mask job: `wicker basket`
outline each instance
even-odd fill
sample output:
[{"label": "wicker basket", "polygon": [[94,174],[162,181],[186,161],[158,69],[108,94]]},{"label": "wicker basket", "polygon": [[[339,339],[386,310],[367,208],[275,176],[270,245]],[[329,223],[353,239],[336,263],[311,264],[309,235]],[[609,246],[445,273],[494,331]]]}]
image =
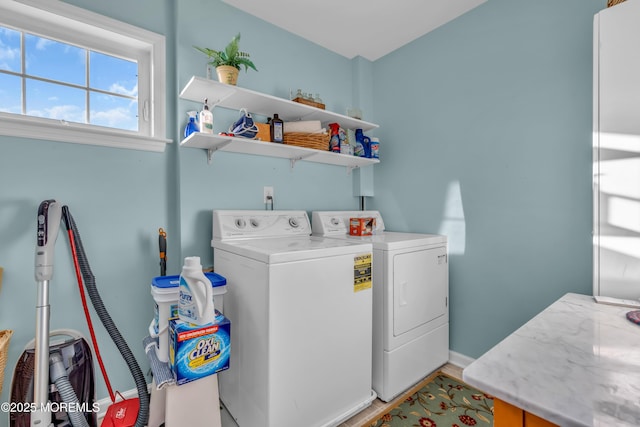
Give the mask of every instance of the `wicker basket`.
[{"label": "wicker basket", "polygon": [[284,133],[283,140],[284,144],[319,150],[328,151],[329,147],[330,135],[322,133],[310,133],[294,132]]},{"label": "wicker basket", "polygon": [[9,341],[13,333],[13,330],[2,330],[0,333],[0,394],[2,391],[2,387],[4,379],[4,371],[6,364],[8,356]]},{"label": "wicker basket", "polygon": [[608,0],[607,3],[607,7],[611,7],[620,3],[624,2],[626,0]]}]

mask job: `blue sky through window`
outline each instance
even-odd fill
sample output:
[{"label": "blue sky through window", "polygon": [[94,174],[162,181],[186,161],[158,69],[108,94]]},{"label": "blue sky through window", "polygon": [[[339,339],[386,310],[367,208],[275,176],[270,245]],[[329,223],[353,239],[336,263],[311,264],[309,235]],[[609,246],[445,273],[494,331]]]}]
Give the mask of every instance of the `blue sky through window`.
[{"label": "blue sky through window", "polygon": [[0,27],[0,69],[10,71],[19,72],[21,67],[20,40],[20,33],[17,31],[11,30],[7,28]]},{"label": "blue sky through window", "polygon": [[66,44],[33,35],[25,34],[26,74],[32,76],[39,77],[82,86],[86,85],[86,50]]},{"label": "blue sky through window", "polygon": [[1,73],[0,74],[0,111],[17,114],[21,114],[22,110],[21,105],[21,79],[17,76]]},{"label": "blue sky through window", "polygon": [[[0,111],[12,113],[95,125],[134,131],[138,131],[138,66],[135,61],[119,58],[24,32],[24,50],[22,46],[21,32],[0,26]],[[21,70],[24,52],[25,70]]]}]

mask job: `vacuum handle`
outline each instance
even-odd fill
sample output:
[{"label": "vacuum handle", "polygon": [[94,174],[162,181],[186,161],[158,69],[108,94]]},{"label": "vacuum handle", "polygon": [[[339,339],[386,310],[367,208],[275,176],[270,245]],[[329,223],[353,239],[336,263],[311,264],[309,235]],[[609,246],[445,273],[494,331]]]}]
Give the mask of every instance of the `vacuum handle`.
[{"label": "vacuum handle", "polygon": [[37,240],[35,256],[35,278],[36,282],[41,282],[51,280],[53,273],[53,264],[55,244],[60,226],[62,211],[61,204],[55,200],[51,199],[42,202],[39,206],[37,220]]}]

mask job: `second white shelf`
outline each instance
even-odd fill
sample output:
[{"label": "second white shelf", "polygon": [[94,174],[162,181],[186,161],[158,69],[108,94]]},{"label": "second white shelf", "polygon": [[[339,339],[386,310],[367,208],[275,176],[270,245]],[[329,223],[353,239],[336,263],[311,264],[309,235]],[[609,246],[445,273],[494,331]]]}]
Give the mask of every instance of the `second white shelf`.
[{"label": "second white shelf", "polygon": [[209,163],[213,154],[218,151],[265,156],[290,159],[292,166],[297,161],[304,161],[328,164],[347,167],[351,169],[380,163],[378,159],[372,159],[312,149],[277,143],[259,141],[242,138],[200,133],[196,132],[181,141],[180,145],[185,147],[198,148],[207,150],[209,155]]}]

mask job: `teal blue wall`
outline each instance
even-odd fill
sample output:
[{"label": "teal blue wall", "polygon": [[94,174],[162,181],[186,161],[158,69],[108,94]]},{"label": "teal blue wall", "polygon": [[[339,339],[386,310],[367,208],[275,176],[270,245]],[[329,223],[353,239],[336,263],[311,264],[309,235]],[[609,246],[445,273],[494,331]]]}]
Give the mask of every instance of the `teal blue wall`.
[{"label": "teal blue wall", "polygon": [[[475,358],[565,292],[591,292],[591,45],[593,14],[606,5],[604,0],[531,1],[493,0],[374,63],[358,58],[351,61],[215,0],[114,1],[68,0],[74,4],[167,36],[167,133],[174,141],[163,154],[0,137],[0,262],[5,271],[0,300],[0,329],[15,330],[1,401],[7,401],[14,363],[35,330],[35,284],[33,273],[36,211],[41,200],[54,197],[69,205],[81,231],[85,247],[106,306],[146,372],[148,367],[140,344],[152,315],[151,278],[158,275],[157,228],[164,227],[169,235],[169,274],[178,274],[183,256],[200,255],[207,266],[213,263],[210,245],[212,209],[262,209],[262,186],[274,186],[276,209],[357,209],[359,200],[353,195],[353,178],[344,168],[299,162],[292,170],[286,160],[218,152],[209,166],[204,151],[178,147],[187,112],[201,105],[177,99],[177,94],[191,76],[205,74],[205,58],[191,46],[221,47],[237,32],[242,32],[241,48],[250,52],[260,72],[241,72],[239,85],[285,98],[298,88],[320,94],[330,110],[343,113],[352,104],[362,107],[366,120],[380,123],[381,163],[357,178],[374,178],[375,196],[367,198],[368,207],[382,210],[388,229],[448,233],[451,240],[451,350]],[[53,328],[76,328],[87,335],[65,235],[60,233],[51,298]],[[134,384],[107,334],[97,325],[98,338],[113,387],[124,392]],[[216,130],[224,130],[235,116],[215,111]],[[98,399],[108,396],[103,381],[98,380]],[[0,427],[6,426],[6,417],[0,416]],[[365,179],[360,186],[371,193]]]},{"label": "teal blue wall", "polygon": [[[183,256],[199,255],[206,266],[212,265],[211,234],[211,210],[217,208],[262,209],[263,185],[274,186],[276,209],[356,209],[358,205],[346,168],[300,162],[292,170],[286,160],[218,153],[210,166],[203,150],[180,148],[178,143],[189,109],[200,109],[201,105],[177,99],[177,94],[192,75],[205,76],[205,57],[192,48],[193,44],[217,48],[225,45],[239,30],[242,34],[241,47],[250,52],[260,71],[240,74],[240,85],[287,98],[290,88],[316,92],[325,98],[330,109],[344,112],[352,102],[351,61],[290,34],[217,1],[156,1],[96,3],[90,0],[75,0],[71,3],[167,36],[167,135],[175,141],[162,154],[53,142],[0,137],[0,264],[4,269],[3,286],[0,296],[0,329],[14,330],[1,400],[7,402],[15,361],[35,332],[35,285],[33,266],[35,243],[35,222],[38,204],[44,199],[55,198],[68,205],[77,223],[105,304],[146,374],[148,367],[141,343],[153,314],[153,301],[149,291],[151,279],[159,274],[157,232],[161,226],[168,232],[168,274],[179,274]],[[56,248],[55,274],[51,284],[51,328],[75,328],[88,337],[65,233],[61,233]],[[126,366],[96,317],[98,339],[111,382],[116,390],[126,391],[135,387]],[[216,130],[225,130],[236,115],[223,114],[215,110]],[[108,397],[104,382],[98,377],[97,398]],[[6,416],[0,414],[0,426],[6,426]]]},{"label": "teal blue wall", "polygon": [[[68,205],[81,233],[83,243],[104,302],[124,338],[128,343],[145,372],[149,369],[140,343],[154,312],[149,292],[151,278],[159,274],[157,233],[159,227],[167,228],[171,239],[177,224],[170,222],[172,212],[170,188],[176,178],[171,169],[171,148],[164,153],[153,153],[57,142],[0,137],[0,264],[4,269],[3,285],[0,294],[0,329],[14,329],[0,402],[8,401],[14,365],[28,341],[35,336],[36,283],[34,277],[34,257],[37,207],[42,200],[54,198]],[[56,246],[54,275],[50,285],[51,329],[72,328],[89,337],[79,296],[66,233],[60,232]],[[75,0],[75,4],[170,37],[170,1],[147,0],[134,2],[120,0],[99,4],[90,0]],[[97,337],[110,379],[115,389],[125,391],[134,387],[126,366],[98,319],[94,314]],[[96,362],[97,398],[108,396]],[[8,426],[8,413],[0,415],[0,426]],[[176,116],[172,99],[168,106],[169,117]],[[167,122],[168,132],[174,132],[174,120]],[[173,239],[171,252],[176,253],[179,242]],[[170,66],[168,80],[175,81],[175,73]]]},{"label": "teal blue wall", "polygon": [[607,5],[604,0],[531,1],[519,0],[491,0],[444,26],[375,62],[375,120],[380,123],[381,163],[375,169],[375,196],[368,205],[381,211],[387,227],[399,231],[446,232],[450,239],[450,280],[451,350],[476,358],[566,292],[592,293],[591,228],[592,40],[593,15]]},{"label": "teal blue wall", "polygon": [[[333,53],[220,2],[204,0],[181,1],[178,11],[177,40],[178,87],[182,88],[193,75],[204,76],[207,58],[191,46],[196,45],[215,49],[223,47],[237,32],[241,32],[240,49],[249,52],[259,71],[240,72],[239,84],[244,87],[288,99],[291,90],[295,91],[299,88],[306,92],[320,93],[329,110],[344,113],[352,101],[352,61]],[[274,186],[275,209],[304,209],[309,211],[327,208],[354,209],[358,208],[358,199],[353,196],[352,179],[345,168],[301,162],[296,163],[292,170],[288,160],[230,153],[215,153],[211,166],[207,164],[205,151],[196,149],[182,149],[178,151],[180,174],[180,200],[182,247],[184,255],[200,255],[207,266],[212,264],[211,235],[212,209],[263,209],[263,186]],[[231,123],[238,118],[238,113],[214,109],[214,131],[226,131]],[[178,100],[178,120],[182,125],[186,124],[186,111],[202,109],[202,104]],[[192,13],[204,10],[209,13]]]}]

